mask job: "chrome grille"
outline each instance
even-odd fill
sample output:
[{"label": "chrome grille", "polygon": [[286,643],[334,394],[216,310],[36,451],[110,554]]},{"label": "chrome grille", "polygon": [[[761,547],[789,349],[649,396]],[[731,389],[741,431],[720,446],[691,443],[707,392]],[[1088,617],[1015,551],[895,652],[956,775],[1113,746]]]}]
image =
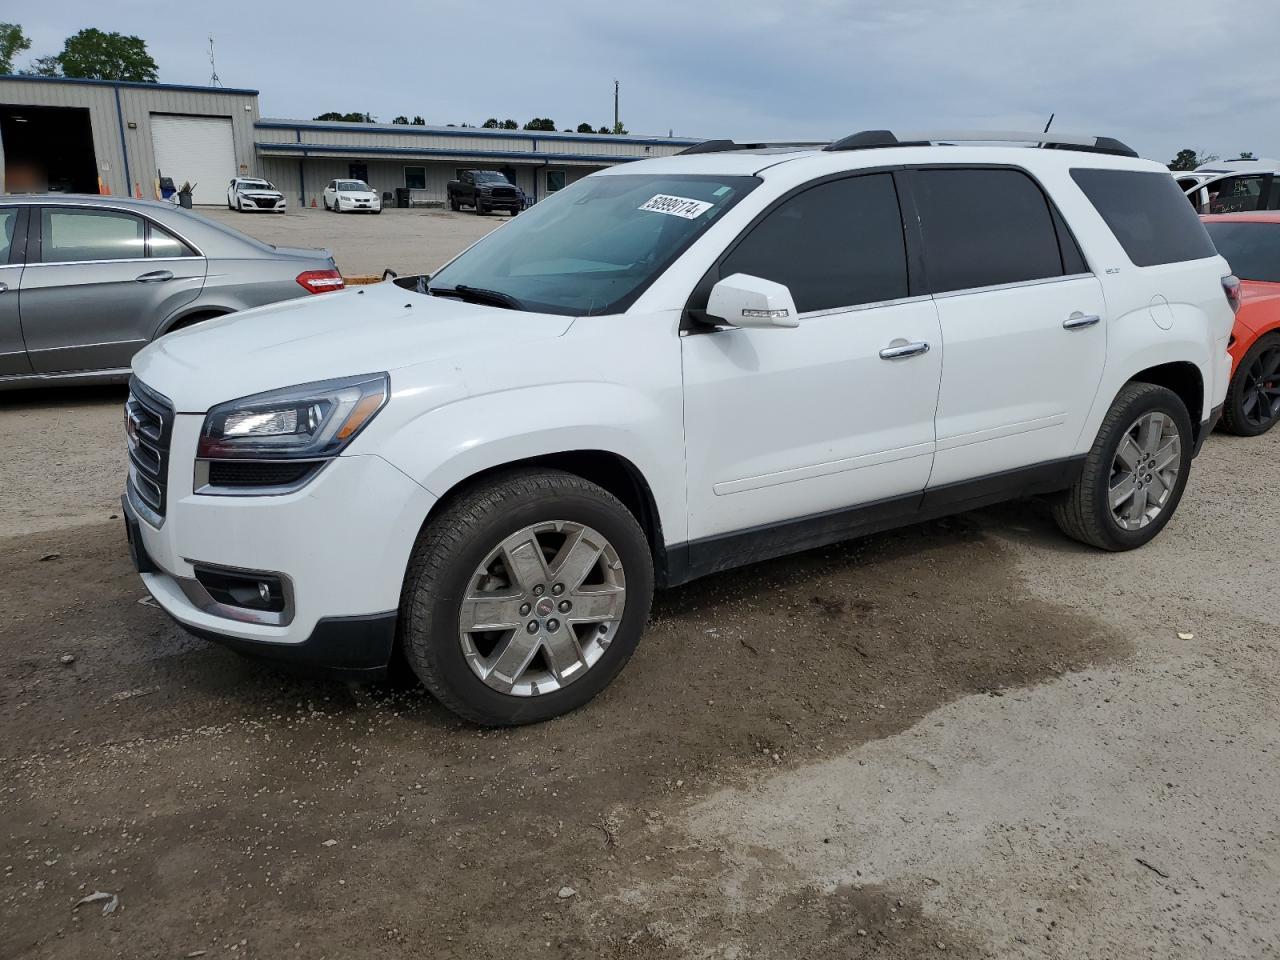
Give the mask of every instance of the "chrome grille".
[{"label": "chrome grille", "polygon": [[169,452],[174,416],[172,405],[168,401],[133,378],[130,382],[130,392],[125,409],[126,429],[129,459],[129,491],[135,504],[157,526],[164,519],[167,502],[167,480]]},{"label": "chrome grille", "polygon": [[260,208],[274,209],[281,200],[277,197],[256,197],[250,199]]}]

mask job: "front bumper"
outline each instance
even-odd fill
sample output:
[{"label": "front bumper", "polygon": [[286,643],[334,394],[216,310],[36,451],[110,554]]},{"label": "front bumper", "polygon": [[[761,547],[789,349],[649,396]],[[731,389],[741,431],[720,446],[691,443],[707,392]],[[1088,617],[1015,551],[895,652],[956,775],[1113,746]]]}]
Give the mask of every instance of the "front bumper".
[{"label": "front bumper", "polygon": [[[215,496],[193,493],[195,444],[202,416],[177,415],[169,460],[167,510],[159,528],[142,518],[126,496],[125,509],[134,560],[146,588],[162,609],[190,632],[248,653],[350,673],[375,673],[384,668],[390,655],[403,578],[418,530],[435,500],[426,490],[380,457],[369,455],[337,457],[300,491],[278,496]],[[271,618],[249,610],[213,604],[196,579],[195,565],[277,574],[289,584],[288,615]]]}]

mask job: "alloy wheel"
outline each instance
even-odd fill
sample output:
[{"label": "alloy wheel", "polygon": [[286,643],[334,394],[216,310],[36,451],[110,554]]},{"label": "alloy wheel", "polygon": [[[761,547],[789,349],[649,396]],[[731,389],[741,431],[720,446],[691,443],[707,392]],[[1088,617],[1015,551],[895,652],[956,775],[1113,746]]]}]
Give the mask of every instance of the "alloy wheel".
[{"label": "alloy wheel", "polygon": [[1244,373],[1244,382],[1241,399],[1241,411],[1246,421],[1253,426],[1261,428],[1269,426],[1280,414],[1280,344],[1262,351]]},{"label": "alloy wheel", "polygon": [[572,521],[548,521],[524,527],[499,543],[472,573],[459,612],[459,636],[465,658],[474,673],[491,689],[515,696],[535,696],[559,690],[581,678],[600,660],[615,636],[625,608],[626,590],[625,573],[617,551],[597,530]]},{"label": "alloy wheel", "polygon": [[1140,530],[1158,517],[1173,495],[1181,468],[1182,441],[1175,419],[1161,411],[1153,411],[1142,416],[1129,427],[1118,446],[1111,468],[1109,487],[1109,502],[1114,519],[1121,528],[1128,530]]}]

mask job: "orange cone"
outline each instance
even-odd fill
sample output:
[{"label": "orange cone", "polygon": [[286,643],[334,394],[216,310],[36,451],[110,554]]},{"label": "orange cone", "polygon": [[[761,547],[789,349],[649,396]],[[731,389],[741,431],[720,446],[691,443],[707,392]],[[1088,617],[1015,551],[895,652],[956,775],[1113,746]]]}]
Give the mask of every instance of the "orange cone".
[{"label": "orange cone", "polygon": [[312,207],[310,208],[316,208],[317,206],[315,197],[313,195],[310,206]]},{"label": "orange cone", "polygon": [[138,199],[143,199],[143,198],[140,186],[140,182],[135,181],[135,198]]}]

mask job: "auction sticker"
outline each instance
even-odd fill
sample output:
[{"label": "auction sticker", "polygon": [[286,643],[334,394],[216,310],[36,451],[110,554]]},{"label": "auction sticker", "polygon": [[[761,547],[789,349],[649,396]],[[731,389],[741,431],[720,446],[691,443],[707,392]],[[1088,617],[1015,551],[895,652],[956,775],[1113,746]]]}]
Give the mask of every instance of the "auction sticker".
[{"label": "auction sticker", "polygon": [[688,219],[695,219],[714,205],[713,203],[670,195],[656,195],[637,208],[640,210],[656,212]]}]

